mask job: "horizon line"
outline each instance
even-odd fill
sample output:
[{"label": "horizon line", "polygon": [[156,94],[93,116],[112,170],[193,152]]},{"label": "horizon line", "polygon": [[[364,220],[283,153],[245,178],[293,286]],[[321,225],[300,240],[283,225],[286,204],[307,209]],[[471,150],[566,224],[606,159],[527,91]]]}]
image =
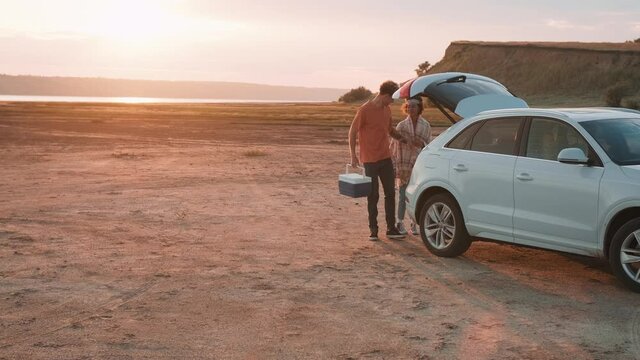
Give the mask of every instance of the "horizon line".
[{"label": "horizon line", "polygon": [[247,82],[239,81],[215,80],[175,80],[155,79],[133,78],[116,78],[97,76],[76,76],[54,75],[19,74],[15,75],[2,72],[0,76],[21,77],[57,78],[77,79],[98,80],[132,81],[162,82],[179,83],[218,83],[233,84],[254,85],[284,88],[301,88],[310,89],[333,90],[351,90],[347,88],[335,87],[318,87],[298,85],[283,85]]}]

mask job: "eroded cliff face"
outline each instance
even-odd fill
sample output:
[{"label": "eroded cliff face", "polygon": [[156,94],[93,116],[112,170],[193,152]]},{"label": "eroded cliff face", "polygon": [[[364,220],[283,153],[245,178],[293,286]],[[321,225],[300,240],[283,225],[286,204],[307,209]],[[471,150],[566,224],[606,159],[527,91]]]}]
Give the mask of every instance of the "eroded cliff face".
[{"label": "eroded cliff face", "polygon": [[605,91],[612,86],[624,84],[629,88],[627,98],[640,96],[640,44],[584,43],[496,43],[459,41],[451,43],[442,60],[433,66],[429,73],[452,71],[472,72],[491,77],[501,82],[517,95],[541,104],[557,104],[603,105]]}]

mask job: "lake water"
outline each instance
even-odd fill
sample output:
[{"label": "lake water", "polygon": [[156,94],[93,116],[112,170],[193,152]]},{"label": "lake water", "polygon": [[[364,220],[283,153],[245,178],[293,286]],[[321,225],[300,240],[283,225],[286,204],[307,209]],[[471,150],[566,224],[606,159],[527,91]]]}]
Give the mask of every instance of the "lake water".
[{"label": "lake water", "polygon": [[46,96],[0,95],[0,101],[36,102],[58,102],[115,103],[141,104],[154,103],[314,103],[331,102],[329,101],[315,101],[293,100],[265,100],[243,99],[201,99],[179,98],[160,98],[138,97],[92,97],[70,96]]}]

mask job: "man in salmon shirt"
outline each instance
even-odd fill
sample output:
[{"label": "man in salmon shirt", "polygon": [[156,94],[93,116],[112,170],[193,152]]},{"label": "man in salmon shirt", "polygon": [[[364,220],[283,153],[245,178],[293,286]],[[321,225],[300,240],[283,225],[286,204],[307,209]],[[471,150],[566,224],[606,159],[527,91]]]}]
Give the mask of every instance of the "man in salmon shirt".
[{"label": "man in salmon shirt", "polygon": [[[396,130],[392,124],[391,110],[389,106],[394,101],[392,97],[393,93],[398,90],[398,85],[392,81],[386,81],[380,85],[380,91],[374,98],[364,104],[358,109],[349,131],[349,143],[352,167],[359,166],[361,160],[365,170],[365,174],[372,178],[372,191],[367,197],[370,234],[369,240],[378,240],[377,205],[379,197],[378,178],[382,184],[384,192],[385,216],[387,227],[387,238],[397,239],[404,238],[395,226],[395,203],[394,170],[389,147],[389,136],[403,142],[407,142]],[[356,153],[356,137],[359,141],[360,158]]]}]

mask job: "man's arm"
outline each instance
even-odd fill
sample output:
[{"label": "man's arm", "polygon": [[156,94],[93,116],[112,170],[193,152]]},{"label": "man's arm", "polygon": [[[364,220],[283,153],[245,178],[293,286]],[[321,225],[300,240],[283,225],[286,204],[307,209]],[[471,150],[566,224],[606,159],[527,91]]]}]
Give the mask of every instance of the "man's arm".
[{"label": "man's arm", "polygon": [[389,135],[393,138],[401,142],[402,143],[407,143],[407,141],[401,133],[393,127],[392,123],[390,121],[389,130]]},{"label": "man's arm", "polygon": [[359,160],[356,154],[356,140],[358,132],[359,120],[360,113],[358,112],[352,123],[350,128],[348,138],[349,136],[349,146],[351,158],[351,166],[356,167],[360,165]]}]

